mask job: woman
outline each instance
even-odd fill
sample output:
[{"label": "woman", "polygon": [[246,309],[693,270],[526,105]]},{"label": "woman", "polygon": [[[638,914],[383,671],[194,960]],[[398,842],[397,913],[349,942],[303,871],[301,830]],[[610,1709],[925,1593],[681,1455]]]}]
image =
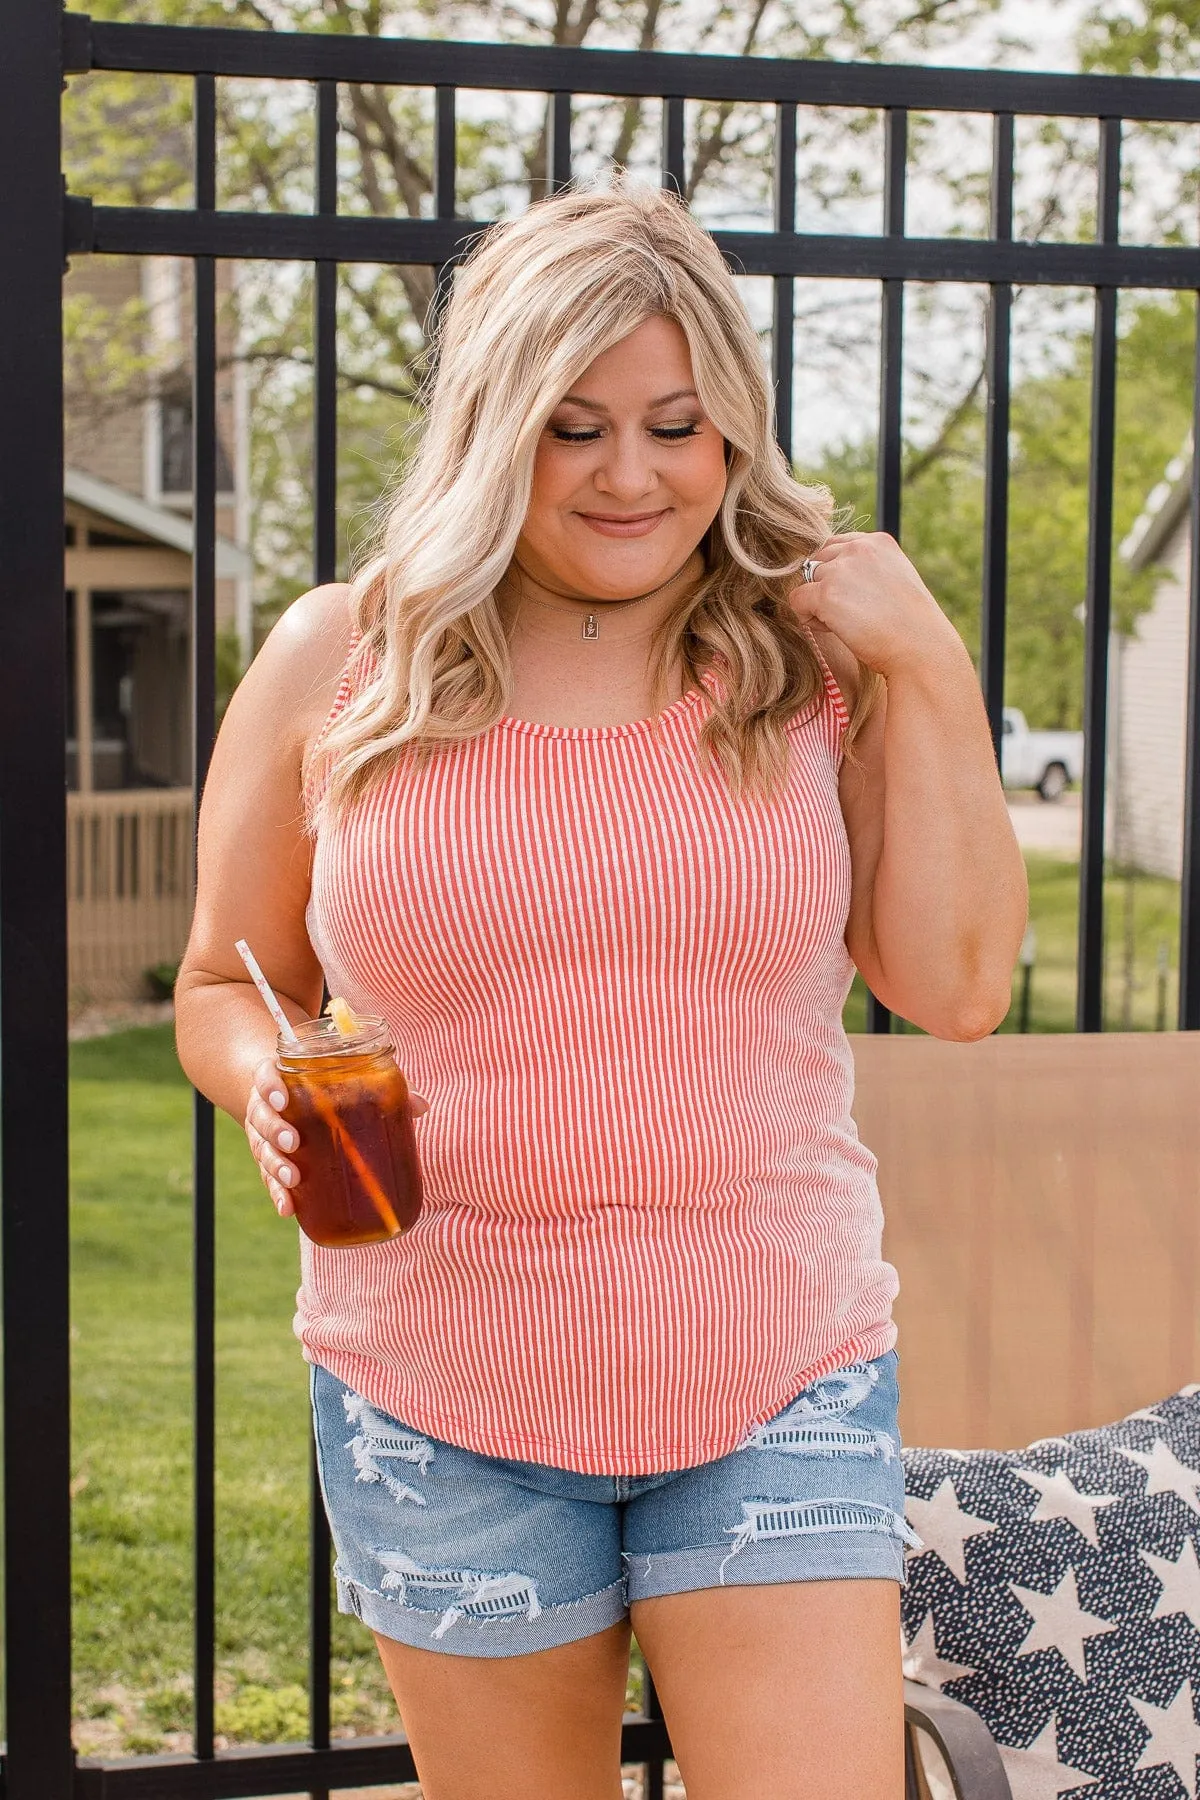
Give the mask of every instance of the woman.
[{"label": "woman", "polygon": [[938,1036],[981,1038],[1005,1015],[1027,899],[970,657],[911,564],[887,536],[830,533],[828,495],[796,484],[773,440],[771,397],[754,332],[715,246],[673,198],[621,188],[556,196],[490,233],[455,278],[420,448],[387,513],[379,553],[352,584],[309,592],[283,616],[237,692],[218,741],[203,807],[197,920],[178,986],[179,1052],[194,1083],[241,1121],[280,1215],[298,1178],[270,1023],[232,948],[248,937],[293,1020],[318,1011],[323,983],[389,1023],[400,1063],[429,1104],[419,1126],[427,1204],[412,1232],[381,1247],[304,1251],[297,1329],[310,1362],[320,1467],[338,1556],[339,1604],[372,1627],[430,1800],[615,1800],[630,1621],[654,1675],[691,1800],[896,1800],[902,1789],[898,1600],[906,1532],[897,1444],[892,1270],[882,1260],[874,1163],[849,1118],[853,1068],[840,1019],[854,964],[884,1003]]}]

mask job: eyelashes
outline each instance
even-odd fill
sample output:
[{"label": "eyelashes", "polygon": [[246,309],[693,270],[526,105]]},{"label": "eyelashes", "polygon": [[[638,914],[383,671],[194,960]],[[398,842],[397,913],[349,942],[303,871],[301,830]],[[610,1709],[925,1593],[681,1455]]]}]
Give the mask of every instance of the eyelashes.
[{"label": "eyelashes", "polygon": [[[550,431],[555,441],[567,444],[582,444],[596,442],[602,435],[600,428],[579,429],[551,426]],[[663,442],[679,442],[698,435],[699,425],[692,423],[677,427],[652,428],[652,436]]]}]

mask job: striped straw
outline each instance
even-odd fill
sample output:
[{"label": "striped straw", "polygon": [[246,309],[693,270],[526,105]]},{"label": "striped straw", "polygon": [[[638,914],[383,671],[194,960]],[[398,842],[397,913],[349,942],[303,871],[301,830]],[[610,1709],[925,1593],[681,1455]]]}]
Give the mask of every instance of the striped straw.
[{"label": "striped straw", "polygon": [[298,1036],[279,1003],[258,962],[244,939],[236,942],[235,947],[265,1003],[281,1034],[287,1041],[298,1042]]}]

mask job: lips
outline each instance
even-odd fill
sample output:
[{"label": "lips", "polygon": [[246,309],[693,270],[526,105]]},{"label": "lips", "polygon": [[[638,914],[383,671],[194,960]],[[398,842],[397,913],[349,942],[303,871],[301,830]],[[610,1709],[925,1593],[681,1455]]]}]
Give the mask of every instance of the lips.
[{"label": "lips", "polygon": [[577,516],[588,526],[602,535],[622,537],[635,537],[648,534],[666,517],[669,509],[661,509],[655,512],[632,515],[612,515],[580,512]]}]

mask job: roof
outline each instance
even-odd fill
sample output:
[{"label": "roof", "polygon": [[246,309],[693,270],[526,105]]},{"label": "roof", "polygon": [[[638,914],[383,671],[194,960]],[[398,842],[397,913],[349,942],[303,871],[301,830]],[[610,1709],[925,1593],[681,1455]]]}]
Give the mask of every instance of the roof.
[{"label": "roof", "polygon": [[1192,439],[1190,432],[1179,454],[1168,464],[1163,477],[1147,497],[1141,513],[1120,546],[1120,553],[1136,572],[1159,560],[1173,533],[1187,517],[1190,505],[1193,459]]},{"label": "roof", "polygon": [[[149,538],[191,556],[194,548],[193,524],[189,517],[155,504],[88,473],[69,468],[64,471],[64,492],[66,499],[92,510]],[[216,536],[216,574],[219,579],[251,575],[254,563],[249,553],[225,537]]]}]

